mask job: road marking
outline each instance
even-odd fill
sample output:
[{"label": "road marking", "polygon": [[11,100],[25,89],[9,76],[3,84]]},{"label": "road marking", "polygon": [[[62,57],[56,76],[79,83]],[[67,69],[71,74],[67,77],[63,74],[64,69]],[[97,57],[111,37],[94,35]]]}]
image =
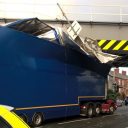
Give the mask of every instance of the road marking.
[{"label": "road marking", "polygon": [[[74,123],[74,122],[87,121],[87,120],[91,120],[92,118],[87,118],[87,119],[79,119],[79,120],[66,121],[66,122],[58,123],[58,125],[62,125],[62,124]],[[105,118],[105,117],[110,117],[110,116],[117,116],[117,114],[116,115],[106,115],[102,117],[102,118]],[[101,118],[101,117],[100,117]]]},{"label": "road marking", "polygon": [[103,118],[113,116],[119,116],[116,114],[114,115],[106,115],[101,118]]},{"label": "road marking", "polygon": [[83,121],[90,120],[92,118],[86,118],[88,119],[83,119],[70,121],[59,123],[58,122],[59,125],[71,123]]}]

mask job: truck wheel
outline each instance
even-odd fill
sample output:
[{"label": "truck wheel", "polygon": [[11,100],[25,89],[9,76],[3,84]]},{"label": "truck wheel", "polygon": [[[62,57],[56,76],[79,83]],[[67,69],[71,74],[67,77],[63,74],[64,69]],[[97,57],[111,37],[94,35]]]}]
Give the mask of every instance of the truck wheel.
[{"label": "truck wheel", "polygon": [[33,115],[32,120],[33,126],[38,127],[36,126],[40,126],[44,121],[44,117],[42,113],[41,112],[37,112]]},{"label": "truck wheel", "polygon": [[89,106],[88,104],[87,113],[87,117],[91,118],[92,117],[94,116],[94,106],[90,104]]},{"label": "truck wheel", "polygon": [[96,104],[95,107],[95,114],[93,115],[98,116],[101,114],[101,105],[100,104]]},{"label": "truck wheel", "polygon": [[28,123],[28,118],[26,114],[20,114],[19,116],[24,122]]},{"label": "truck wheel", "polygon": [[109,114],[113,114],[115,110],[114,106],[112,105],[110,105],[109,110]]}]

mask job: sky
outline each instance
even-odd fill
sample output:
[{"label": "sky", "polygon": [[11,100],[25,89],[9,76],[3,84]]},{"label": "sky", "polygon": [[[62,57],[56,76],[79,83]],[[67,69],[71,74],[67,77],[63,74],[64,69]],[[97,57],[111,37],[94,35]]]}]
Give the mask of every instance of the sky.
[{"label": "sky", "polygon": [[[57,3],[59,3],[70,20],[89,21],[108,21],[119,22],[121,21],[128,22],[128,0],[0,0],[0,18],[22,18],[37,17],[41,19],[55,20],[57,18],[64,19],[61,12],[57,6]],[[124,15],[120,16],[120,13]]]}]

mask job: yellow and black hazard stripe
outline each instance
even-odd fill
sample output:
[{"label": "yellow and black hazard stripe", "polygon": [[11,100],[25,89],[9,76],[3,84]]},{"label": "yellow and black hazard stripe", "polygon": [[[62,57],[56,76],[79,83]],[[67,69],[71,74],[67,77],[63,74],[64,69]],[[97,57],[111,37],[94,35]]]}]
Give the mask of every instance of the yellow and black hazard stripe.
[{"label": "yellow and black hazard stripe", "polygon": [[114,54],[121,55],[128,54],[128,40],[107,40],[103,39],[101,40],[97,40],[98,44],[98,46],[103,50],[101,51],[109,53]]},{"label": "yellow and black hazard stripe", "polygon": [[98,46],[102,48],[101,49],[104,51],[107,50],[105,51],[109,50],[118,51],[119,50],[128,51],[128,40],[98,40]]}]

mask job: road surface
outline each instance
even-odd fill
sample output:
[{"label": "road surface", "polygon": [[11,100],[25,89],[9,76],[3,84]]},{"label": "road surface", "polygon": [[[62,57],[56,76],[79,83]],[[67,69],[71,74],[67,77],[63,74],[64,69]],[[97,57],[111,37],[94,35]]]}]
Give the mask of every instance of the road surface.
[{"label": "road surface", "polygon": [[105,115],[98,117],[91,118],[79,117],[74,117],[69,119],[57,120],[52,121],[48,122],[47,122],[42,126],[37,128],[128,128],[128,106],[122,106],[124,107],[119,107],[117,111],[112,115]]}]

